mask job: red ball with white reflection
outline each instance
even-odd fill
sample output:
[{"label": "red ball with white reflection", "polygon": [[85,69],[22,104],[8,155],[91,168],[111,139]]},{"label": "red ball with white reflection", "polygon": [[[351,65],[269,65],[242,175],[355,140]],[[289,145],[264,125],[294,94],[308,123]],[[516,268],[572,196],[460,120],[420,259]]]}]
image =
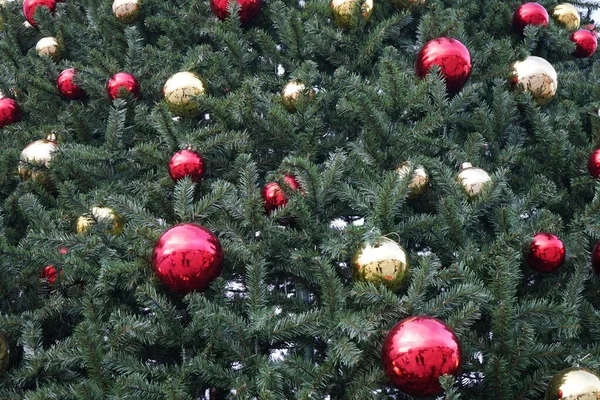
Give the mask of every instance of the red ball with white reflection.
[{"label": "red ball with white reflection", "polygon": [[589,156],[587,165],[588,171],[593,178],[598,179],[600,176],[600,148],[595,150]]},{"label": "red ball with white reflection", "polygon": [[384,371],[391,384],[409,395],[422,397],[438,395],[443,391],[439,381],[439,377],[445,374],[456,375],[460,372],[462,355],[460,343],[454,332],[443,322],[435,318],[427,316],[413,316],[400,321],[390,330],[385,339],[382,348],[382,362]]},{"label": "red ball with white reflection", "polygon": [[53,284],[55,283],[58,273],[56,268],[52,265],[48,265],[43,269],[41,275],[39,276],[43,279],[47,279],[48,283]]},{"label": "red ball with white reflection", "polygon": [[595,245],[592,251],[591,260],[592,264],[592,268],[596,275],[600,277],[600,241],[598,241]]},{"label": "red ball with white reflection", "polygon": [[32,26],[36,26],[36,22],[34,18],[35,13],[38,7],[44,7],[48,8],[51,13],[54,13],[57,1],[55,0],[23,0],[23,14],[25,18]]},{"label": "red ball with white reflection", "polygon": [[586,29],[581,29],[576,31],[571,34],[570,39],[572,41],[576,44],[576,48],[574,52],[574,56],[580,58],[584,58],[591,57],[595,53],[598,44],[597,39],[597,33]]},{"label": "red ball with white reflection", "polygon": [[192,181],[196,182],[202,179],[205,173],[205,165],[203,157],[195,151],[188,149],[184,149],[175,153],[172,157],[169,164],[169,174],[173,181],[179,180],[189,175]]},{"label": "red ball with white reflection", "polygon": [[530,25],[547,27],[549,22],[549,16],[547,10],[540,4],[533,2],[528,2],[519,6],[513,15],[513,28],[517,33],[522,34],[526,25]]},{"label": "red ball with white reflection", "polygon": [[0,127],[2,127],[21,121],[22,115],[20,107],[18,103],[14,100],[10,98],[0,98]]},{"label": "red ball with white reflection", "polygon": [[57,81],[57,88],[60,94],[65,98],[71,100],[79,100],[84,99],[86,95],[85,91],[81,88],[74,82],[77,72],[74,68],[70,68],[62,71],[59,75]]},{"label": "red ball with white reflection", "polygon": [[550,273],[559,269],[565,260],[566,252],[565,247],[561,239],[557,236],[553,234],[541,232],[534,235],[532,241],[529,246],[529,252],[527,256],[527,263],[531,269],[539,273]]},{"label": "red ball with white reflection", "polygon": [[111,99],[115,99],[121,97],[121,90],[131,93],[136,100],[140,95],[140,85],[136,78],[132,75],[128,73],[124,72],[119,72],[111,77],[107,83],[106,87],[107,93]]},{"label": "red ball with white reflection", "polygon": [[222,273],[224,255],[221,245],[217,237],[208,229],[197,224],[185,223],[174,226],[163,233],[155,244],[152,259],[152,265],[155,274],[168,291],[180,294],[185,294],[195,291],[201,292],[207,289],[210,284]]},{"label": "red ball with white reflection", "polygon": [[436,64],[439,68],[445,80],[447,89],[449,93],[456,93],[461,90],[471,73],[472,66],[470,53],[464,44],[455,39],[446,37],[440,37],[427,42],[419,52],[416,60],[415,67],[417,76],[423,79]]},{"label": "red ball with white reflection", "polygon": [[[239,16],[242,23],[246,24],[254,20],[260,12],[262,0],[237,0],[239,7]],[[213,14],[217,16],[221,20],[226,19],[229,15],[228,7],[230,0],[210,0],[211,7]]]},{"label": "red ball with white reflection", "polygon": [[[281,187],[277,182],[270,182],[265,185],[262,192],[265,210],[268,212],[272,211],[287,204],[288,198]],[[297,190],[301,187],[298,182],[294,176],[288,174],[284,176],[284,184],[288,186],[292,190]]]}]

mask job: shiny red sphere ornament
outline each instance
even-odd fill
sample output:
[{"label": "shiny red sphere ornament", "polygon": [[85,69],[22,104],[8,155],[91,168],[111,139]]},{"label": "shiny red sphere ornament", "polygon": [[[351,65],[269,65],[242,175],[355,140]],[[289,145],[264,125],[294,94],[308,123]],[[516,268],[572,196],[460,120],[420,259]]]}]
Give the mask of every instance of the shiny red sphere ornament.
[{"label": "shiny red sphere ornament", "polygon": [[415,65],[416,73],[420,78],[424,78],[430,71],[434,65],[438,65],[445,80],[448,92],[451,93],[456,93],[461,90],[470,75],[472,67],[470,53],[463,43],[455,39],[446,37],[442,37],[431,40],[425,44],[418,54]]},{"label": "shiny red sphere ornament", "polygon": [[113,100],[117,98],[122,97],[121,92],[122,90],[131,93],[136,100],[140,95],[140,85],[136,78],[132,75],[128,73],[124,72],[119,72],[110,78],[107,83],[106,89],[109,96]]},{"label": "shiny red sphere ornament", "polygon": [[527,263],[531,269],[539,273],[550,273],[556,271],[564,263],[566,251],[563,243],[559,237],[553,234],[543,232],[535,234],[532,241],[529,246],[529,252],[527,256]]},{"label": "shiny red sphere ornament", "polygon": [[[260,11],[262,0],[237,0],[239,7],[239,12],[238,12],[241,22],[245,24],[249,23],[257,17]],[[230,0],[210,0],[211,7],[213,14],[217,16],[221,20],[226,19],[229,15],[228,7]]]},{"label": "shiny red sphere ornament", "polygon": [[65,98],[71,100],[79,100],[84,99],[86,95],[85,91],[76,84],[75,84],[74,80],[78,72],[73,68],[68,69],[64,70],[59,74],[57,81],[57,88],[60,94]]},{"label": "shiny red sphere ornament", "polygon": [[205,165],[203,157],[195,151],[188,149],[184,149],[175,153],[172,157],[169,164],[169,175],[174,182],[181,179],[189,175],[192,181],[196,182],[202,179],[205,173]]},{"label": "shiny red sphere ornament", "polygon": [[23,14],[25,18],[32,26],[36,26],[36,21],[35,23],[34,16],[36,11],[38,7],[44,7],[48,8],[53,15],[56,5],[57,1],[55,0],[23,0]]},{"label": "shiny red sphere ornament", "polygon": [[588,171],[593,178],[598,179],[600,176],[600,148],[598,148],[593,151],[589,156],[587,165]]},{"label": "shiny red sphere ornament", "polygon": [[540,4],[533,2],[528,2],[519,6],[513,15],[513,27],[517,33],[522,34],[526,25],[530,25],[547,27],[549,22],[549,15],[546,9]]},{"label": "shiny red sphere ornament", "polygon": [[2,127],[21,121],[22,115],[20,107],[16,101],[10,98],[0,98],[0,127]]},{"label": "shiny red sphere ornament", "polygon": [[43,269],[41,275],[39,276],[43,279],[47,279],[47,280],[50,284],[54,284],[56,280],[58,273],[56,269],[53,265],[48,265]]},{"label": "shiny red sphere ornament", "polygon": [[[264,203],[265,210],[268,212],[272,211],[287,204],[288,198],[283,190],[280,185],[276,182],[270,182],[265,185],[262,192]],[[294,176],[288,174],[284,176],[284,184],[288,186],[292,190],[297,190],[301,187],[298,182]]]},{"label": "shiny red sphere ornament", "polygon": [[443,391],[439,381],[439,377],[445,374],[458,375],[461,367],[461,347],[458,339],[454,332],[444,323],[436,318],[425,316],[415,316],[401,320],[390,330],[385,339],[382,348],[382,362],[384,371],[390,382],[404,393],[413,396],[425,397],[438,395]]},{"label": "shiny red sphere ornament", "polygon": [[174,226],[163,233],[158,240],[154,247],[152,261],[154,273],[169,291],[181,294],[185,294],[195,291],[204,291],[222,272],[224,255],[222,248],[217,237],[208,229],[196,224],[185,223]]},{"label": "shiny red sphere ornament", "polygon": [[592,263],[592,268],[596,275],[600,276],[600,241],[598,241],[595,245],[592,251],[591,261]]},{"label": "shiny red sphere ornament", "polygon": [[571,41],[575,42],[576,48],[574,52],[574,56],[580,58],[586,58],[592,56],[596,50],[598,44],[597,41],[597,33],[586,29],[581,29],[572,33],[570,37]]}]

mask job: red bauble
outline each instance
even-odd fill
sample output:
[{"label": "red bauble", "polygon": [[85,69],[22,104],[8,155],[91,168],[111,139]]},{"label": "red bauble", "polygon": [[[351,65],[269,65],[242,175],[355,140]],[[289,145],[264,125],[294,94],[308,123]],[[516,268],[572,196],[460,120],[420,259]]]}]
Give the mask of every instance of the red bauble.
[{"label": "red bauble", "polygon": [[399,322],[390,330],[385,339],[382,348],[382,362],[385,374],[393,385],[405,393],[414,396],[424,397],[438,395],[443,391],[438,378],[445,374],[458,375],[461,367],[461,347],[458,339],[452,330],[440,320],[426,316],[416,316],[404,319]]},{"label": "red bauble", "polygon": [[521,5],[515,12],[513,16],[513,27],[517,33],[522,34],[526,25],[542,26],[547,27],[549,22],[549,16],[547,11],[541,4],[530,2]]},{"label": "red bauble", "polygon": [[163,233],[155,245],[153,250],[152,263],[155,274],[168,290],[176,293],[185,294],[195,291],[204,291],[221,273],[223,265],[223,252],[218,238],[209,230],[199,225],[185,223],[174,226]]},{"label": "red bauble", "polygon": [[108,81],[106,87],[107,93],[111,99],[115,99],[122,96],[120,94],[121,90],[124,90],[132,94],[134,98],[138,98],[140,94],[140,85],[136,78],[132,75],[128,73],[124,72],[119,72],[111,77]]},{"label": "red bauble", "polygon": [[598,241],[594,247],[592,251],[591,260],[592,264],[592,268],[596,275],[600,276],[600,241]]},{"label": "red bauble", "polygon": [[171,159],[169,165],[169,174],[173,181],[179,180],[187,176],[191,177],[192,181],[196,182],[202,179],[205,173],[205,165],[204,160],[200,154],[192,150],[186,149],[176,152]]},{"label": "red bauble", "polygon": [[[264,203],[265,210],[268,212],[272,211],[287,204],[288,199],[280,185],[276,182],[270,182],[265,185],[262,192]],[[298,182],[294,176],[288,174],[284,176],[284,184],[288,186],[291,190],[298,190],[300,186]]]},{"label": "red bauble", "polygon": [[22,115],[20,107],[16,101],[10,98],[0,98],[0,128],[8,125],[14,123],[21,121]]},{"label": "red bauble", "polygon": [[47,279],[47,280],[50,284],[54,284],[56,280],[58,273],[56,269],[53,265],[48,265],[43,269],[40,277],[43,279]]},{"label": "red bauble", "polygon": [[36,11],[37,7],[47,7],[53,15],[56,5],[57,1],[55,0],[23,0],[23,13],[25,18],[32,26],[36,26],[36,23],[34,19],[34,15]]},{"label": "red bauble", "polygon": [[556,271],[564,262],[566,253],[564,245],[560,238],[554,234],[544,233],[535,234],[531,243],[529,246],[529,252],[527,256],[527,263],[532,270],[541,273],[550,273]]},{"label": "red bauble", "polygon": [[77,73],[77,72],[74,68],[70,68],[62,71],[59,75],[57,81],[57,88],[60,94],[64,97],[70,100],[77,100],[84,99],[86,95],[85,91],[78,86],[74,83],[74,79]]},{"label": "red bauble", "polygon": [[440,37],[432,40],[426,43],[418,54],[415,65],[416,73],[420,78],[424,78],[430,71],[434,65],[439,66],[441,73],[445,79],[448,92],[453,93],[457,93],[462,88],[469,77],[471,72],[471,58],[468,49],[459,41],[455,39],[444,37]]},{"label": "red bauble", "polygon": [[[237,0],[239,7],[239,16],[242,23],[246,24],[254,20],[260,12],[262,0]],[[229,14],[228,7],[230,0],[210,0],[211,7],[212,11],[219,19],[223,20],[227,18]]]},{"label": "red bauble", "polygon": [[571,33],[570,40],[576,43],[576,48],[574,53],[573,53],[575,57],[582,58],[586,58],[592,56],[596,50],[597,46],[597,35],[596,33],[586,29],[581,29]]},{"label": "red bauble", "polygon": [[600,148],[598,148],[591,153],[588,159],[587,167],[590,174],[593,178],[598,179],[600,176]]}]

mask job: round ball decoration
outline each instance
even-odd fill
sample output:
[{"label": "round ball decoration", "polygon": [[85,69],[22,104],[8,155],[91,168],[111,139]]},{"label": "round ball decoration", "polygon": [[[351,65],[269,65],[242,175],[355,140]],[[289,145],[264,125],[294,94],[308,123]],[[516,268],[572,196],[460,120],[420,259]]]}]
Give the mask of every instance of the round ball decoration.
[{"label": "round ball decoration", "polygon": [[530,25],[547,27],[549,22],[549,16],[547,11],[543,6],[538,3],[532,2],[528,2],[519,6],[513,15],[513,28],[517,33],[522,34],[526,25]]},{"label": "round ball decoration", "polygon": [[353,257],[351,267],[353,280],[363,282],[371,282],[377,285],[381,285],[385,286],[393,292],[397,292],[404,284],[408,276],[409,266],[407,253],[401,246],[394,241],[385,237],[378,237],[372,242],[363,243]]},{"label": "round ball decoration", "polygon": [[593,178],[598,179],[600,176],[600,148],[593,150],[588,159],[587,166],[587,168],[589,173]]},{"label": "round ball decoration", "polygon": [[[243,24],[247,24],[253,21],[257,17],[261,10],[262,0],[237,0],[239,7],[238,13],[240,20]],[[228,7],[231,0],[210,0],[211,9],[214,15],[221,20],[225,20],[229,15]]]},{"label": "round ball decoration", "polygon": [[529,56],[525,60],[515,62],[512,67],[513,71],[513,83],[521,90],[531,92],[531,93],[538,105],[544,105],[550,102],[556,94],[558,86],[558,79],[556,71],[550,63],[541,57],[533,56]]},{"label": "round ball decoration", "polygon": [[109,223],[113,227],[107,232],[115,236],[119,235],[123,232],[125,223],[124,218],[111,208],[107,207],[92,207],[89,215],[80,216],[77,221],[76,230],[78,234],[84,234],[89,228],[93,224],[97,221],[103,220]]},{"label": "round ball decoration", "polygon": [[49,186],[48,176],[41,168],[43,167],[48,168],[52,159],[53,155],[57,148],[56,138],[54,134],[50,134],[46,139],[36,140],[25,147],[21,153],[18,168],[18,173],[21,179],[24,181],[31,179],[35,180],[45,186]]},{"label": "round ball decoration", "polygon": [[[288,203],[288,198],[281,186],[276,182],[270,182],[265,185],[263,189],[262,194],[265,209],[268,213],[278,208],[284,206]],[[292,175],[286,174],[284,177],[284,184],[290,189],[294,191],[299,190],[300,186],[296,178]]]},{"label": "round ball decoration", "polygon": [[121,22],[125,24],[131,24],[135,22],[138,18],[140,14],[140,4],[138,0],[114,0],[112,6],[112,10],[115,17]]},{"label": "round ball decoration", "polygon": [[171,159],[168,167],[170,176],[173,181],[177,181],[189,175],[193,182],[197,182],[201,180],[206,172],[204,158],[190,147],[179,151],[174,154]]},{"label": "round ball decoration", "polygon": [[[408,199],[414,199],[420,196],[426,191],[429,184],[429,176],[423,166],[416,166],[413,171],[412,176],[408,184]],[[405,178],[410,172],[412,165],[410,161],[404,161],[396,170],[398,176],[401,180]]]},{"label": "round ball decoration", "polygon": [[578,58],[584,58],[591,57],[595,53],[598,44],[597,39],[597,33],[586,29],[582,29],[574,32],[570,36],[570,40],[576,44],[576,48],[574,52],[574,56]]},{"label": "round ball decoration", "polygon": [[0,377],[4,375],[8,369],[10,358],[10,347],[9,342],[4,333],[0,332]]},{"label": "round ball decoration", "polygon": [[556,6],[553,10],[552,15],[553,19],[564,26],[569,30],[574,30],[580,27],[580,15],[578,10],[572,5],[568,3],[563,3]]},{"label": "round ball decoration", "polygon": [[140,85],[136,78],[132,75],[128,73],[124,72],[119,72],[111,77],[108,81],[106,87],[107,93],[109,97],[113,100],[117,98],[124,97],[123,92],[131,93],[132,96],[137,99],[140,95]]},{"label": "round ball decoration", "polygon": [[38,7],[45,7],[49,9],[50,13],[54,14],[55,8],[57,3],[56,0],[23,0],[23,14],[28,23],[35,27],[37,25],[34,19],[35,12],[36,12]]},{"label": "round ball decoration", "polygon": [[367,21],[369,21],[373,12],[373,0],[332,0],[331,7],[334,21],[341,29],[346,29],[352,26],[353,20],[354,7],[357,7],[360,3],[361,13],[362,17]]},{"label": "round ball decoration", "polygon": [[70,68],[62,71],[59,75],[57,81],[57,88],[62,97],[71,100],[81,100],[85,98],[86,94],[84,90],[79,86],[75,83],[77,72],[74,68]]},{"label": "round ball decoration", "polygon": [[36,45],[36,50],[37,54],[41,57],[47,57],[57,62],[61,57],[61,53],[59,45],[57,39],[54,37],[48,36],[50,37],[45,37],[39,40]]},{"label": "round ball decoration", "polygon": [[591,258],[591,260],[592,268],[595,274],[600,277],[600,241],[598,241],[595,245],[592,251]]},{"label": "round ball decoration", "polygon": [[551,273],[559,269],[564,262],[566,255],[565,247],[561,239],[557,236],[553,234],[541,232],[534,235],[532,240],[528,248],[528,252],[526,259],[528,266],[533,270],[539,273]]},{"label": "round ball decoration", "polygon": [[443,390],[439,382],[439,377],[445,374],[458,375],[461,367],[462,357],[460,342],[454,332],[443,322],[435,318],[427,316],[413,316],[400,321],[388,332],[382,347],[382,363],[384,371],[388,379],[393,385],[408,395],[422,397],[439,395]]},{"label": "round ball decoration", "polygon": [[11,124],[16,123],[21,121],[22,115],[21,109],[18,103],[13,99],[5,97],[0,98],[0,128]]},{"label": "round ball decoration", "polygon": [[396,9],[401,10],[407,9],[412,10],[418,9],[424,6],[427,2],[427,0],[390,0],[391,3]]},{"label": "round ball decoration", "polygon": [[163,233],[155,244],[152,259],[152,265],[155,274],[168,291],[180,294],[185,294],[195,291],[201,292],[207,289],[210,284],[222,273],[224,255],[221,245],[217,237],[209,229],[195,224],[185,223],[174,226]]},{"label": "round ball decoration", "polygon": [[42,271],[40,275],[40,278],[47,281],[50,284],[54,284],[57,278],[58,274],[57,269],[52,265],[47,265]]},{"label": "round ball decoration", "polygon": [[457,180],[469,198],[476,198],[482,191],[486,187],[492,182],[491,178],[486,171],[480,168],[473,167],[471,163],[466,162],[461,164],[461,167],[457,176]]},{"label": "round ball decoration", "polygon": [[592,372],[583,368],[574,367],[565,369],[559,372],[553,376],[548,385],[545,395],[545,400],[595,400],[600,398],[600,378]]},{"label": "round ball decoration", "polygon": [[445,80],[447,89],[449,93],[454,94],[461,90],[471,73],[472,66],[470,53],[463,43],[455,39],[446,37],[440,37],[427,42],[418,53],[415,65],[416,73],[422,80],[428,74],[434,65],[438,66]]},{"label": "round ball decoration", "polygon": [[200,109],[195,97],[207,94],[207,89],[206,85],[200,77],[194,73],[185,71],[177,73],[170,77],[166,82],[163,88],[163,93],[165,101],[172,112],[177,115],[183,117],[194,117],[200,113]]},{"label": "round ball decoration", "polygon": [[297,111],[297,103],[299,98],[306,99],[313,99],[315,94],[313,90],[307,90],[305,85],[298,80],[294,80],[287,83],[284,86],[281,93],[281,100],[283,105],[289,113],[293,113]]}]

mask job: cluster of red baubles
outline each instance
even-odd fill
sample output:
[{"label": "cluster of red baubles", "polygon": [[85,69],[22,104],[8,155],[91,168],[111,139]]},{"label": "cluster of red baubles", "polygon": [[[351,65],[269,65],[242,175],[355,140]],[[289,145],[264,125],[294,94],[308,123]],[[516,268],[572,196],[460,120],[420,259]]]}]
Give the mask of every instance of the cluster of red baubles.
[{"label": "cluster of red baubles", "polygon": [[[134,98],[140,97],[140,84],[134,76],[125,72],[119,72],[111,77],[106,84],[106,90],[109,97],[113,100],[120,97],[124,97],[130,95]],[[86,97],[86,93],[77,82],[78,78],[77,70],[72,67],[61,72],[57,79],[57,88],[60,94],[65,98],[71,100],[81,100]]]}]

